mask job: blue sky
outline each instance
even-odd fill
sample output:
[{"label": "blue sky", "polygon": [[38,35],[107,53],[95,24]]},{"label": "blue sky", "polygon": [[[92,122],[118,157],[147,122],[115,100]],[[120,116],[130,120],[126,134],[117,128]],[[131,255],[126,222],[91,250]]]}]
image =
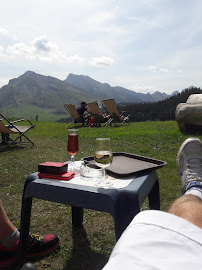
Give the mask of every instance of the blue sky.
[{"label": "blue sky", "polygon": [[180,91],[192,85],[202,87],[202,24],[201,20],[202,0],[196,0],[72,0],[20,0],[16,1],[10,0],[0,1],[1,6],[0,13],[0,87],[8,83],[9,79],[16,78],[28,70],[45,75],[50,75],[62,80],[70,73],[87,75],[103,83],[107,82],[112,86],[121,86],[135,91],[144,93],[158,91],[170,94],[176,90]]}]

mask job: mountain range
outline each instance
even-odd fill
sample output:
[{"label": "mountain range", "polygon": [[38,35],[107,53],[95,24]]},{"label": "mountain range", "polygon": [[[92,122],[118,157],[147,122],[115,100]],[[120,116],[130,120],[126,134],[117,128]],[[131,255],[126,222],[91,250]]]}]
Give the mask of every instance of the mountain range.
[{"label": "mountain range", "polygon": [[158,91],[152,94],[148,93],[147,94],[139,93],[130,90],[119,86],[112,87],[107,83],[101,83],[93,79],[88,76],[81,75],[77,75],[70,73],[66,79],[64,81],[74,86],[87,91],[94,95],[95,95],[101,99],[100,100],[113,98],[118,103],[132,103],[153,102],[163,100],[173,95],[179,94],[178,90],[170,95],[165,94],[167,93],[162,93]]},{"label": "mountain range", "polygon": [[111,98],[115,99],[116,103],[132,103],[153,102],[162,100],[179,93],[175,91],[172,95],[168,95],[164,93],[156,92],[152,94],[148,93],[149,94],[138,93],[122,87],[118,86],[113,87],[106,83],[101,83],[87,76],[81,75],[77,75],[70,73],[64,81],[58,79],[50,76],[45,76],[32,71],[28,71],[17,78],[11,79],[8,84],[0,88],[0,103],[1,113],[8,117],[22,117],[30,119],[35,119],[36,115],[39,120],[52,121],[56,121],[62,118],[67,118],[68,115],[64,108],[64,103],[71,103],[78,107],[81,101],[91,102],[96,100],[99,104],[102,100]]}]

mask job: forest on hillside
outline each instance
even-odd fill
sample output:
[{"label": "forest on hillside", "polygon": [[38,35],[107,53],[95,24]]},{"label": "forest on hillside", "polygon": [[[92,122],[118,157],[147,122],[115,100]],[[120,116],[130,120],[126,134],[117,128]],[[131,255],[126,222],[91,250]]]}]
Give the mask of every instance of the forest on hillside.
[{"label": "forest on hillside", "polygon": [[175,112],[176,108],[179,103],[185,103],[190,95],[193,94],[202,94],[202,90],[199,88],[193,88],[189,89],[185,89],[180,93],[176,95],[159,102],[151,103],[128,104],[119,104],[118,106],[121,111],[125,112],[125,114],[130,114],[130,121],[133,122],[140,122],[149,120],[154,121],[160,121],[175,120]]}]

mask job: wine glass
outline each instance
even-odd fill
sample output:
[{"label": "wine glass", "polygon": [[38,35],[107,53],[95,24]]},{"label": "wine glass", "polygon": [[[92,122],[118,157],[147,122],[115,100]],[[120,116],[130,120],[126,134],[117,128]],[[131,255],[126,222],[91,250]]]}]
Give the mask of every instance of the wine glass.
[{"label": "wine glass", "polygon": [[78,143],[78,135],[79,129],[68,129],[68,143],[67,150],[68,152],[71,156],[71,170],[74,171],[74,163],[75,155],[78,151],[79,150]]},{"label": "wine glass", "polygon": [[108,187],[112,186],[112,182],[108,181],[106,181],[106,175],[105,168],[107,168],[112,162],[113,156],[110,142],[110,138],[97,138],[95,143],[94,158],[95,164],[102,169],[103,169],[103,175],[102,180],[95,182],[95,186],[104,187]]}]

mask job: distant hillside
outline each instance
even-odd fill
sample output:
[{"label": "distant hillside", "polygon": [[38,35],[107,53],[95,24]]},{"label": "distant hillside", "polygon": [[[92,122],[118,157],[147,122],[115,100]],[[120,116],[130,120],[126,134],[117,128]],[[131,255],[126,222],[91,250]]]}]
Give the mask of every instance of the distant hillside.
[{"label": "distant hillside", "polygon": [[1,112],[10,116],[34,118],[38,115],[40,120],[49,120],[53,121],[57,120],[61,118],[67,117],[67,113],[64,107],[64,103],[72,103],[78,106],[82,100],[94,101],[98,97],[85,91],[53,77],[40,75],[31,71],[27,71],[22,75],[15,79],[9,81],[8,85],[4,86],[0,89],[0,104]]},{"label": "distant hillside", "polygon": [[193,86],[186,89],[185,89],[180,93],[164,100],[162,101],[157,102],[153,103],[135,104],[131,104],[119,105],[120,110],[126,111],[129,115],[130,113],[130,118],[131,122],[145,121],[150,120],[154,121],[158,120],[162,121],[169,120],[175,120],[175,112],[176,108],[179,103],[185,103],[190,95],[193,94],[202,94],[202,90]]},{"label": "distant hillside", "polygon": [[81,101],[91,102],[96,100],[99,104],[102,100],[111,98],[115,99],[116,103],[130,103],[134,104],[145,102],[152,102],[161,100],[170,97],[164,93],[156,92],[153,94],[144,94],[135,92],[119,86],[113,87],[106,83],[101,83],[87,76],[79,75],[69,74],[66,80],[63,81],[53,77],[41,75],[32,71],[28,71],[17,78],[10,80],[8,84],[0,88],[0,103],[1,113],[8,117],[33,119],[38,118],[38,120],[51,121],[64,121],[70,116],[64,108],[64,103],[69,103],[73,104],[77,107],[79,106]]},{"label": "distant hillside", "polygon": [[69,74],[66,80],[64,81],[76,87],[77,87],[89,92],[89,93],[94,94],[95,94],[102,99],[108,99],[113,98],[115,99],[117,103],[126,102],[137,103],[142,102],[142,100],[136,97],[136,93],[134,92],[121,87],[112,87],[108,84],[107,83],[103,83],[103,84],[93,79],[92,79],[88,76],[79,75]]},{"label": "distant hillside", "polygon": [[66,79],[65,82],[66,82],[77,87],[85,90],[92,94],[95,94],[102,99],[107,99],[114,98],[117,103],[133,103],[152,102],[159,101],[169,97],[170,96],[165,93],[161,93],[157,91],[153,94],[147,93],[149,94],[138,93],[125,88],[119,86],[111,87],[109,84],[105,83],[101,83],[93,79],[88,76],[81,75],[77,75],[70,73]]}]

